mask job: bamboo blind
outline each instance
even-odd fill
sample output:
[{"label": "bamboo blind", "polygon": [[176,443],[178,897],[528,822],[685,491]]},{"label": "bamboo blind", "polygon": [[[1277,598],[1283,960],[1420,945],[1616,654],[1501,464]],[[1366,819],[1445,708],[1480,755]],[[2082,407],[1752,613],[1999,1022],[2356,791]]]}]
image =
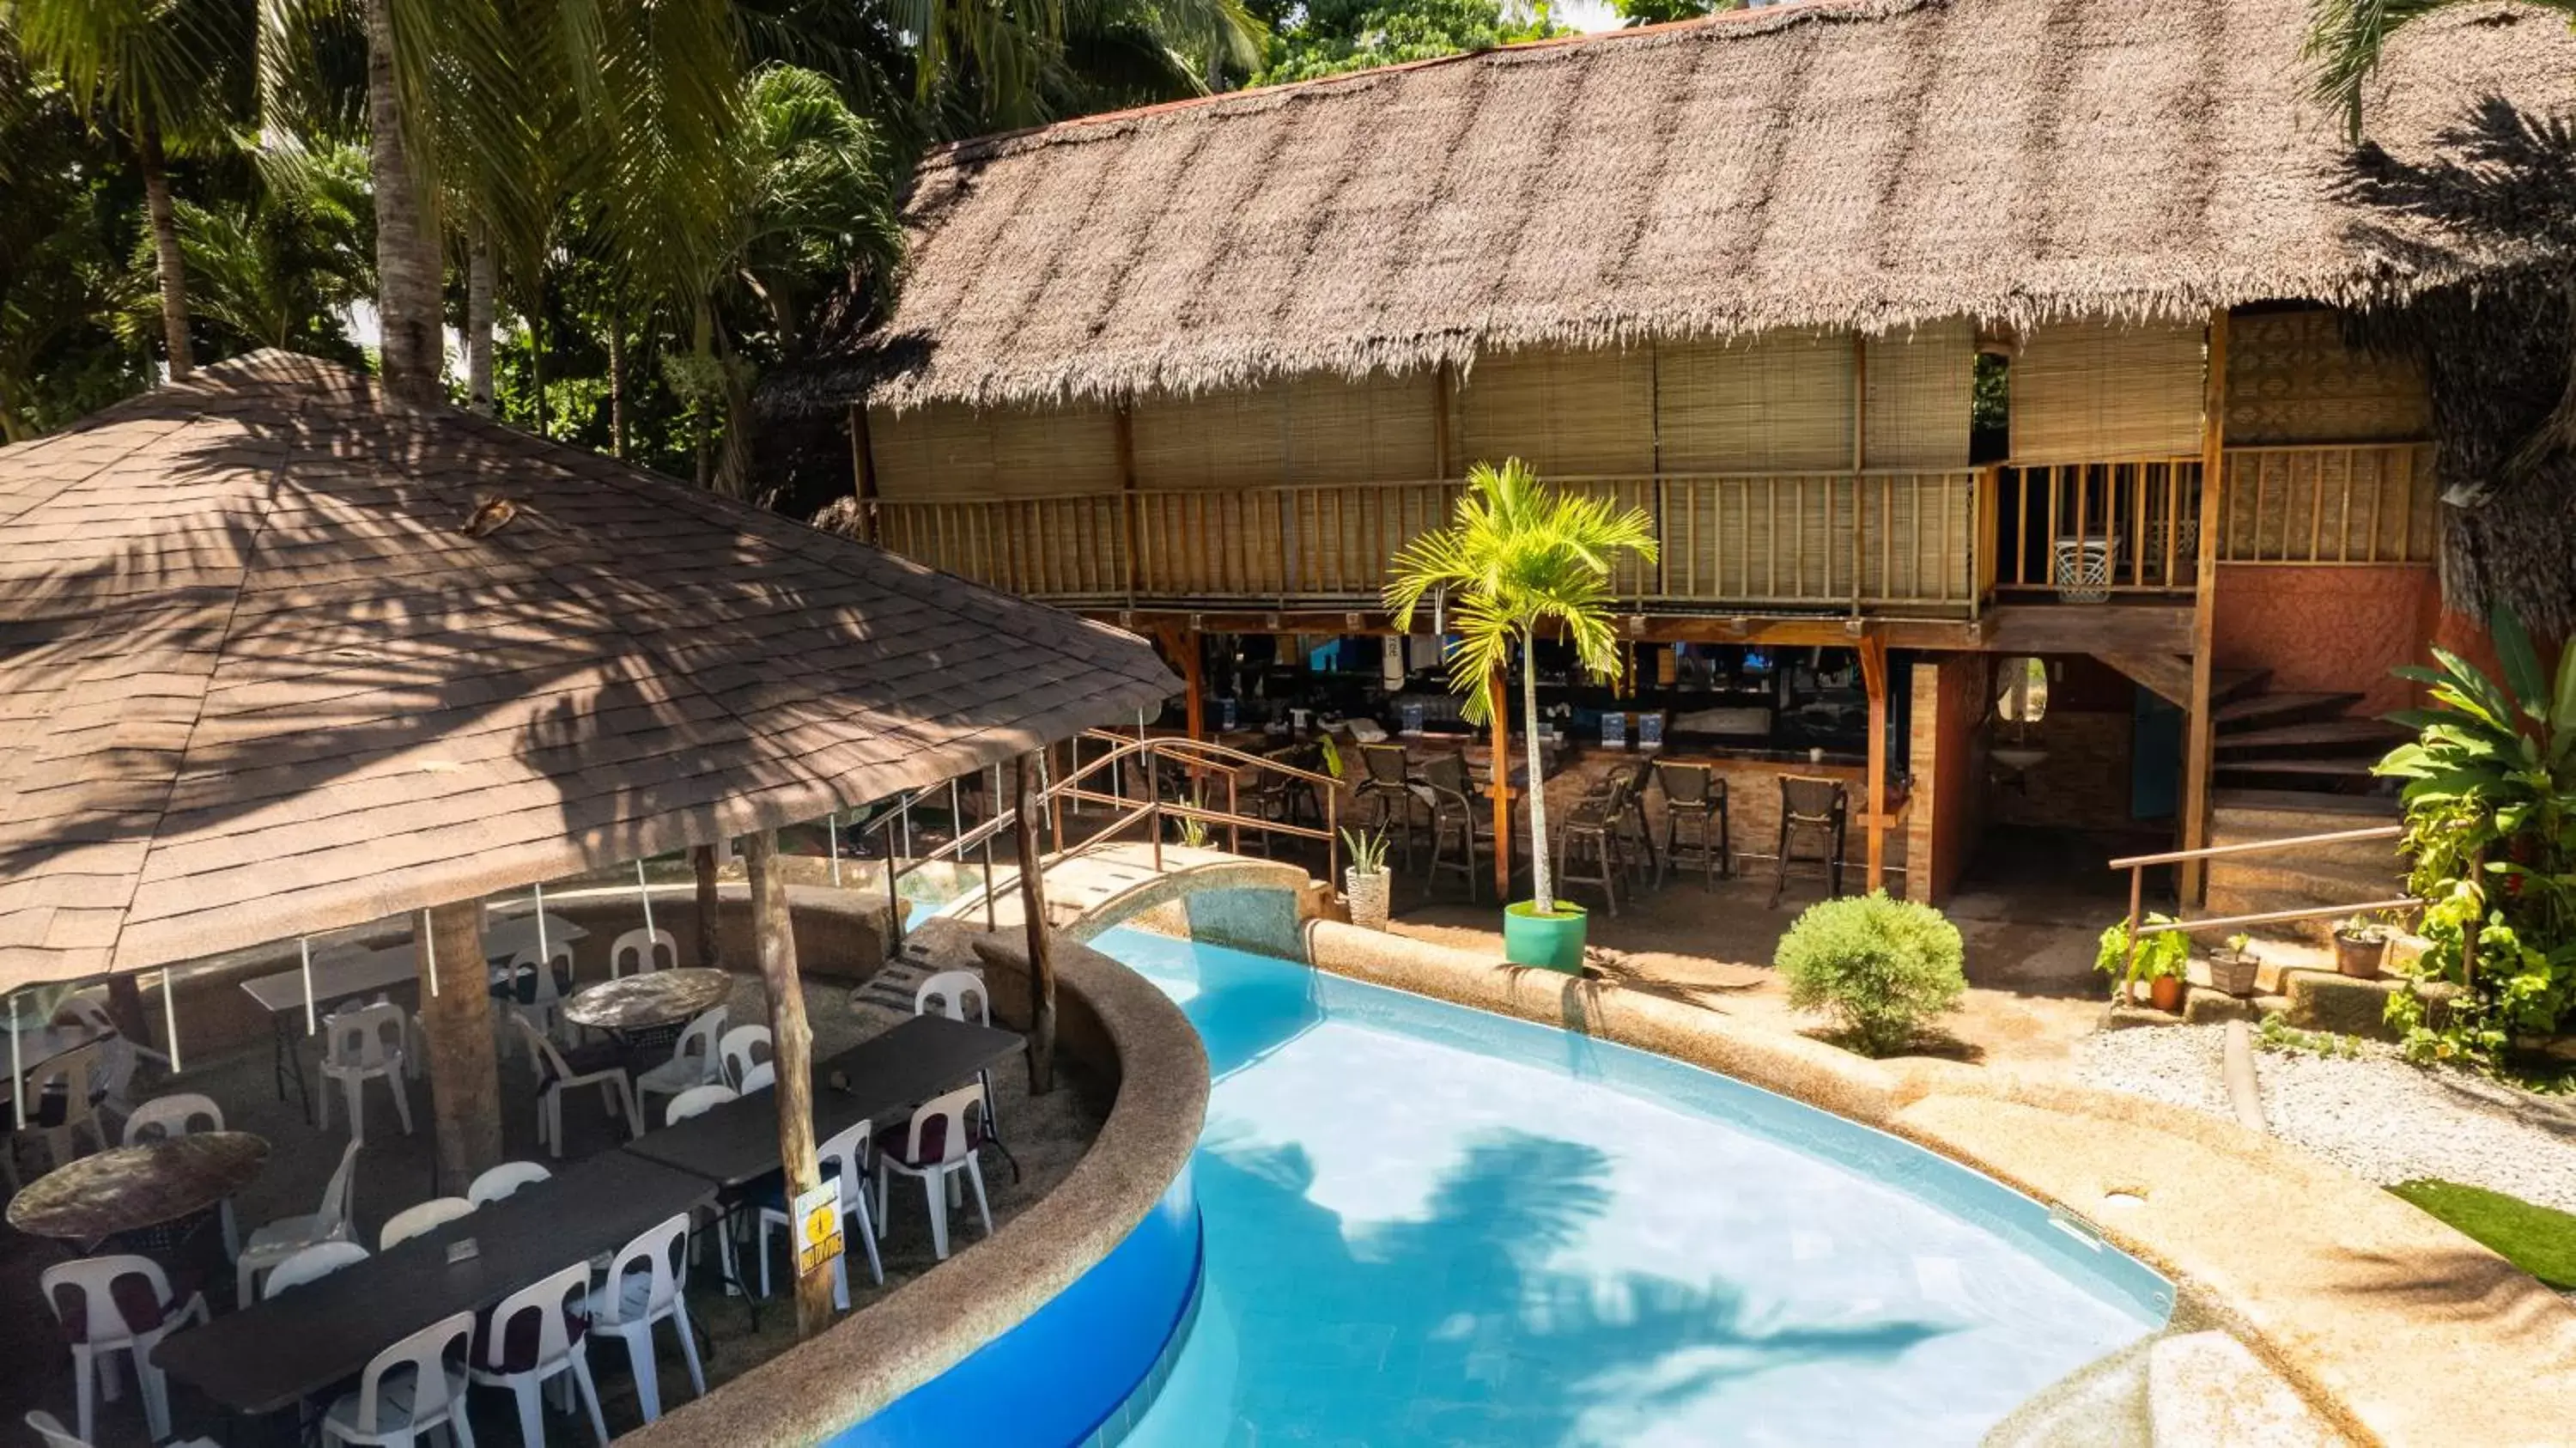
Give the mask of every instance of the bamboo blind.
[{"label": "bamboo blind", "polygon": [[2010,369],[2012,457],[2023,463],[2076,462],[2197,452],[2200,445],[2205,346],[2201,328],[2160,325],[2133,327],[2094,319],[2038,325],[2031,330]]},{"label": "bamboo blind", "polygon": [[1429,373],[1397,378],[1377,373],[1357,383],[1332,374],[1308,374],[1264,388],[1140,399],[1132,411],[1137,485],[1148,490],[1257,487],[1300,482],[1373,482],[1429,478],[1435,471],[1433,406],[1436,387]]},{"label": "bamboo blind", "polygon": [[1951,319],[1912,329],[1870,336],[1866,344],[1866,401],[1863,414],[1867,465],[1874,469],[1959,469],[1968,466],[1975,354],[1975,328],[1964,319]]},{"label": "bamboo blind", "polygon": [[981,411],[956,404],[934,404],[898,413],[873,406],[869,412],[870,445],[879,497],[892,500],[970,497],[1036,497],[1117,490],[1120,485],[1113,412],[1102,406]]},{"label": "bamboo blind", "polygon": [[1459,379],[1454,404],[1455,470],[1462,475],[1468,464],[1520,457],[1545,476],[1646,474],[1655,469],[1656,358],[1650,350],[1641,348],[1568,351],[1539,349],[1486,355]]},{"label": "bamboo blind", "polygon": [[2339,314],[2323,307],[2240,314],[2231,317],[2227,354],[2227,442],[2233,446],[2416,440],[2431,433],[2430,400],[2422,370],[2415,357],[2380,353],[2347,344]]},{"label": "bamboo blind", "polygon": [[1657,415],[1662,463],[1667,472],[1811,473],[1852,466],[1853,350],[1848,333],[1785,329],[1739,340],[1666,345],[1657,350]]}]

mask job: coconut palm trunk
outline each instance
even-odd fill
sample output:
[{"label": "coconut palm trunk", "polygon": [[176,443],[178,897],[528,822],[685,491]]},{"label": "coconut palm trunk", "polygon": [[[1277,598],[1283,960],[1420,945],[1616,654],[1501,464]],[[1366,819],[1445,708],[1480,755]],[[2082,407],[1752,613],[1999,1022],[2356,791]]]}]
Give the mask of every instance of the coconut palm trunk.
[{"label": "coconut palm trunk", "polygon": [[1525,632],[1522,638],[1523,669],[1524,735],[1528,761],[1527,771],[1532,851],[1533,902],[1540,915],[1554,913],[1548,827],[1544,792],[1534,645],[1534,639]]},{"label": "coconut palm trunk", "polygon": [[441,258],[437,234],[423,201],[424,191],[411,150],[399,80],[391,0],[365,0],[364,19],[368,49],[368,107],[377,240],[382,369],[387,393],[407,401],[427,404],[440,398],[443,346],[440,300]]},{"label": "coconut palm trunk", "polygon": [[473,225],[468,243],[466,349],[468,408],[488,416],[494,412],[494,334],[496,326],[496,267],[487,227],[478,219]]},{"label": "coconut palm trunk", "polygon": [[147,122],[141,129],[138,144],[141,171],[154,247],[169,376],[175,380],[190,378],[193,371],[188,299],[180,242],[159,126]]}]

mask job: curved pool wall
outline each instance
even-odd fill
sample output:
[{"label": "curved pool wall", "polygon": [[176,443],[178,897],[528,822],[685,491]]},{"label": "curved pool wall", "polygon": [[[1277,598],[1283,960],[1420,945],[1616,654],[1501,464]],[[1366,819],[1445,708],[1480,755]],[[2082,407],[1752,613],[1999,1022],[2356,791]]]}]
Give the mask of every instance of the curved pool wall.
[{"label": "curved pool wall", "polygon": [[1076,1445],[1120,1442],[1135,1417],[1148,1407],[1197,1304],[1202,1272],[1202,1226],[1189,1172],[1185,1169],[1149,1214],[1100,1262],[1011,1330],[830,1441],[837,1448],[953,1448],[966,1444]]},{"label": "curved pool wall", "polygon": [[2161,1327],[2172,1307],[2171,1283],[2040,1203],[1916,1145],[1730,1078],[1636,1049],[1199,943],[1120,929],[1094,943],[1170,993],[1201,1032],[1216,1081],[1194,1173],[1206,1225],[1206,1286],[1169,1380],[1129,1440],[1148,1448],[1299,1441],[1349,1444],[1969,1442],[2050,1381]]}]

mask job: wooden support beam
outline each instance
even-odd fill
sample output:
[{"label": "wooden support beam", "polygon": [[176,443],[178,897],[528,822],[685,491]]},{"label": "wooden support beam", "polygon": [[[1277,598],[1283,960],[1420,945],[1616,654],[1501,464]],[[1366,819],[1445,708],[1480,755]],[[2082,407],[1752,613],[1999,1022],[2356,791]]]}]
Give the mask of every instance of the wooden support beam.
[{"label": "wooden support beam", "polygon": [[[1513,844],[1510,779],[1511,747],[1506,679],[1499,668],[1488,677],[1488,704],[1491,725],[1490,790],[1494,831],[1493,866],[1497,903],[1509,904],[1511,896],[1511,856]],[[1541,783],[1533,778],[1529,787],[1536,789]]]},{"label": "wooden support beam", "polygon": [[1180,637],[1180,664],[1186,691],[1185,704],[1186,729],[1189,739],[1198,740],[1206,738],[1205,719],[1203,637],[1197,630],[1185,630]]},{"label": "wooden support beam", "polygon": [[[812,1043],[783,875],[778,871],[775,834],[764,830],[740,839],[749,879],[755,952],[767,997],[775,1080],[772,1086],[786,1202],[820,1184],[811,1092]],[[828,1259],[796,1277],[795,1298],[799,1339],[812,1338],[831,1325],[833,1269]],[[800,1226],[791,1223],[790,1250],[798,1239]],[[842,1191],[857,1190],[858,1183],[842,1182]]]},{"label": "wooden support beam", "polygon": [[859,537],[873,545],[880,541],[877,501],[879,496],[878,481],[872,455],[872,440],[865,402],[852,402],[849,410],[854,472],[854,494],[858,503]]},{"label": "wooden support beam", "polygon": [[1886,801],[1889,683],[1885,640],[1874,635],[1863,635],[1857,647],[1867,699],[1867,742],[1865,786],[1867,815],[1865,827],[1867,888],[1874,891],[1883,888],[1885,827],[1887,822]]},{"label": "wooden support beam", "polygon": [[1014,762],[1015,839],[1029,968],[1030,1026],[1028,1061],[1031,1094],[1038,1095],[1052,1091],[1056,1017],[1056,983],[1048,932],[1041,855],[1037,845],[1033,804],[1036,794],[1031,756],[1021,755]]},{"label": "wooden support beam", "polygon": [[718,886],[718,853],[715,845],[699,845],[691,848],[690,858],[695,878],[696,937],[699,967],[722,968],[723,959]]},{"label": "wooden support beam", "polygon": [[[2179,844],[2182,849],[2197,849],[2206,843],[2213,744],[2212,694],[2214,663],[2215,590],[2218,548],[2224,528],[2225,413],[2229,315],[2223,307],[2213,312],[2209,323],[2205,382],[2197,572],[2195,580],[2190,696],[2186,721],[2186,756]],[[2199,901],[2205,877],[2204,862],[2194,859],[2180,865],[2179,901],[2187,907]]]},{"label": "wooden support beam", "polygon": [[1120,403],[1113,411],[1114,446],[1121,491],[1120,506],[1124,568],[1124,592],[1131,604],[1135,596],[1139,575],[1139,561],[1137,555],[1136,474],[1132,411],[1127,403]]},{"label": "wooden support beam", "polygon": [[422,979],[420,1006],[438,1157],[438,1180],[460,1195],[467,1181],[504,1159],[492,995],[482,936],[483,906],[479,899],[435,908],[415,917],[416,960]]},{"label": "wooden support beam", "polygon": [[1444,480],[1452,478],[1454,462],[1451,429],[1451,404],[1455,388],[1454,368],[1444,361],[1436,366],[1432,374],[1433,398],[1432,420],[1433,425],[1434,477]]}]

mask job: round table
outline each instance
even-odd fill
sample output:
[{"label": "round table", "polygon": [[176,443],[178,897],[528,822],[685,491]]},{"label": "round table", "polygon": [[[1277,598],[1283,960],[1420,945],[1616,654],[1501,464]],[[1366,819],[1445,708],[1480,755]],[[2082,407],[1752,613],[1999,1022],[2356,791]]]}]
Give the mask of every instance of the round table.
[{"label": "round table", "polygon": [[86,1250],[107,1239],[171,1225],[208,1211],[252,1181],[263,1168],[271,1147],[264,1137],[248,1132],[218,1130],[109,1150],[73,1161],[33,1182],[8,1203],[8,1224],[30,1234],[80,1244]]},{"label": "round table", "polygon": [[619,977],[584,989],[563,1003],[562,1016],[577,1024],[622,1035],[686,1022],[727,999],[733,982],[725,971],[709,968],[674,968]]}]

